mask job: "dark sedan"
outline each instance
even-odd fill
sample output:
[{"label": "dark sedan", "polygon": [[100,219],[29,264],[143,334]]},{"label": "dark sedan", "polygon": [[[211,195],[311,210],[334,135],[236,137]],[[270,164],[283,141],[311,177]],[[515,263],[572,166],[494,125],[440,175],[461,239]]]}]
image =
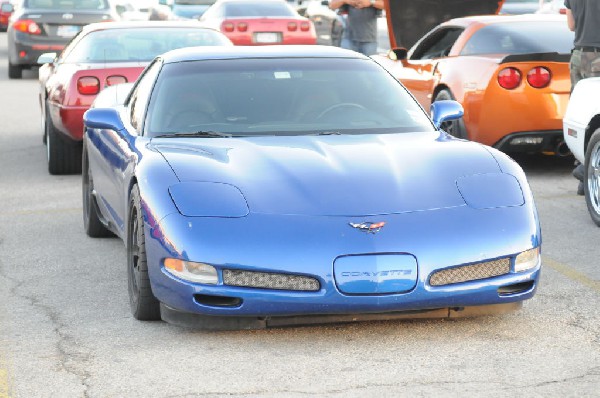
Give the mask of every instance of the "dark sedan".
[{"label": "dark sedan", "polygon": [[84,26],[90,23],[110,21],[118,19],[107,0],[23,0],[22,4],[16,9],[8,29],[8,74],[10,79],[17,79],[22,77],[22,70],[36,66],[38,57],[43,53],[60,51]]}]

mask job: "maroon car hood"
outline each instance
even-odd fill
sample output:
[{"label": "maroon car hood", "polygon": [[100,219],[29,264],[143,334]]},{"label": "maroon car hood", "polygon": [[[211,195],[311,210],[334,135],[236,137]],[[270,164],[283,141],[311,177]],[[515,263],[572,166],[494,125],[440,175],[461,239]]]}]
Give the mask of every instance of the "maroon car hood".
[{"label": "maroon car hood", "polygon": [[497,14],[505,0],[391,0],[386,2],[386,11],[391,47],[401,47],[410,48],[426,33],[439,24],[453,18],[475,15],[482,15]]}]

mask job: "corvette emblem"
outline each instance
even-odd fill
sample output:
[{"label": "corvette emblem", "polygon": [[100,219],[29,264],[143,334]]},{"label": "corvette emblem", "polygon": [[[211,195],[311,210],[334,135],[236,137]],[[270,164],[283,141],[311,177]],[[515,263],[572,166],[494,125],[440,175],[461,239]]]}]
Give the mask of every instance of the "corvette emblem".
[{"label": "corvette emblem", "polygon": [[364,222],[362,223],[349,223],[350,226],[363,232],[371,234],[375,234],[379,232],[385,225],[387,223],[383,222],[379,222],[375,223],[369,222]]}]

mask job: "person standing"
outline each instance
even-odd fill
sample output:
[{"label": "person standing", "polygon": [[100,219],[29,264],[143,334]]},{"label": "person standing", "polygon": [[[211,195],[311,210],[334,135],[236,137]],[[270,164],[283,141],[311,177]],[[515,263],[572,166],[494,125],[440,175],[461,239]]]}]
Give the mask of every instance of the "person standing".
[{"label": "person standing", "polygon": [[[580,79],[600,76],[600,0],[565,0],[568,28],[575,32],[574,47],[571,57],[570,62],[571,92]],[[577,193],[583,196],[583,182],[584,166],[580,164],[573,171],[573,176],[580,181]]]},{"label": "person standing", "polygon": [[377,51],[377,19],[385,5],[383,0],[331,0],[329,7],[333,10],[341,9],[342,12],[347,12],[347,18],[341,44],[342,47],[356,51],[368,56],[375,54]]}]

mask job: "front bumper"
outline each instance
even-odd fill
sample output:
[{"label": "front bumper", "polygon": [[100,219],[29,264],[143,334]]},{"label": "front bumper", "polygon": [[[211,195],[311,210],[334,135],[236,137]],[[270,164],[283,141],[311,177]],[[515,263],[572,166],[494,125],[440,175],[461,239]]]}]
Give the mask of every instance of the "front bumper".
[{"label": "front bumper", "polygon": [[[433,271],[485,260],[512,256],[541,244],[541,237],[533,205],[527,204],[518,207],[478,210],[463,206],[448,209],[381,216],[387,223],[385,229],[375,235],[356,231],[348,226],[348,221],[377,221],[327,217],[252,215],[237,219],[189,217],[173,214],[166,217],[157,225],[145,225],[149,272],[153,293],[166,309],[165,313],[172,311],[209,316],[267,318],[325,315],[334,317],[359,314],[384,314],[445,309],[515,303],[531,298],[535,293],[541,265],[522,272],[510,272],[500,276],[443,286],[430,286],[429,278]],[[345,294],[341,292],[335,279],[334,264],[336,258],[345,255],[402,253],[414,255],[418,263],[416,285],[408,292],[390,294]],[[233,269],[302,275],[316,278],[320,284],[319,291],[287,291],[223,285],[222,269]],[[189,282],[174,276],[165,269],[161,261],[168,257],[205,262],[218,268],[219,284],[206,285]],[[173,317],[166,314],[167,321]]]}]

